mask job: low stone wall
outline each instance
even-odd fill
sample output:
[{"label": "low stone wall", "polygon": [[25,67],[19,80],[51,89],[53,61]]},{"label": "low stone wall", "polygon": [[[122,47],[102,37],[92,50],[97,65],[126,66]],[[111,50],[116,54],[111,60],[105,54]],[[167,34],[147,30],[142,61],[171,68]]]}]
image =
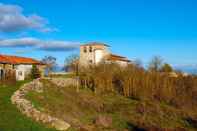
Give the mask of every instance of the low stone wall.
[{"label": "low stone wall", "polygon": [[14,93],[12,97],[11,98],[12,103],[16,105],[19,110],[28,117],[29,117],[37,121],[37,122],[41,122],[50,126],[57,129],[58,130],[67,130],[70,126],[69,124],[64,121],[57,118],[51,116],[45,113],[41,112],[35,108],[34,109],[34,105],[31,102],[26,99],[25,100],[25,95],[30,91],[34,90],[35,91],[40,92],[44,91],[42,90],[43,84],[38,80],[40,79],[37,79],[31,82],[26,84]]},{"label": "low stone wall", "polygon": [[78,86],[78,82],[79,83],[77,79],[71,78],[65,78],[67,79],[63,78],[51,78],[50,81],[59,87],[72,86]]}]

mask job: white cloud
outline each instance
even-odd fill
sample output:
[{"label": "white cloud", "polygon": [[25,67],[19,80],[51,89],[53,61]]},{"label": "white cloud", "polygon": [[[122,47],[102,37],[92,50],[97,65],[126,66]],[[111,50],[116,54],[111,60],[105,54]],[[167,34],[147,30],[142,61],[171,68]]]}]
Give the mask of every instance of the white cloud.
[{"label": "white cloud", "polygon": [[79,43],[77,42],[62,41],[46,41],[37,48],[43,50],[48,51],[71,51],[77,49],[79,47]]},{"label": "white cloud", "polygon": [[79,42],[66,41],[50,40],[43,40],[35,38],[30,37],[26,37],[24,38],[12,39],[8,39],[0,40],[0,47],[31,47],[35,49],[35,50],[52,51],[72,51],[78,49],[80,44]]},{"label": "white cloud", "polygon": [[49,27],[48,26],[48,21],[44,18],[35,14],[28,15],[24,15],[23,13],[23,9],[19,6],[15,5],[9,5],[0,3],[0,31],[3,32],[14,32],[23,30],[28,29],[32,29],[37,30],[43,32],[47,32],[54,31],[57,29]]},{"label": "white cloud", "polygon": [[26,38],[12,39],[6,39],[0,40],[0,47],[23,47],[38,46],[40,44],[40,40],[38,39],[33,38],[29,37],[24,37]]}]

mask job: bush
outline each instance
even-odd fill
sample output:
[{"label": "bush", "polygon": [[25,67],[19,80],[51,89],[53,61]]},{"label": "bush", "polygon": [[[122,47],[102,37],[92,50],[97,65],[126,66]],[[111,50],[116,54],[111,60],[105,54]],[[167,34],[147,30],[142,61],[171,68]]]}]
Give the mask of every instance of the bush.
[{"label": "bush", "polygon": [[182,108],[184,107],[194,109],[195,106],[197,109],[197,102],[196,98],[197,90],[197,76],[189,76],[185,77],[181,75],[177,77],[171,77],[168,73],[164,73],[151,71],[147,71],[134,65],[130,65],[127,67],[123,68],[115,64],[102,64],[95,66],[91,66],[85,69],[80,69],[80,77],[83,87],[89,88],[98,93],[117,92],[127,97],[146,100],[147,99],[159,101],[167,103]]},{"label": "bush", "polygon": [[39,70],[36,65],[32,65],[34,66],[32,67],[30,77],[31,75],[31,79],[36,79],[41,77],[41,74]]},{"label": "bush", "polygon": [[161,71],[162,72],[173,72],[173,68],[168,64],[166,63],[162,66]]}]

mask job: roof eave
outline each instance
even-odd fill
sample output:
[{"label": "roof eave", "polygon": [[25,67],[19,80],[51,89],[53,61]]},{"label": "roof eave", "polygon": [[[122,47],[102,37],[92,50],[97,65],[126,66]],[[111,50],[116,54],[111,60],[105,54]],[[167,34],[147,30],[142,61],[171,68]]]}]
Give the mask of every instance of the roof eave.
[{"label": "roof eave", "polygon": [[91,43],[80,45],[80,47],[87,46],[98,45],[102,45],[107,47],[111,47],[111,46],[103,43],[91,42]]}]

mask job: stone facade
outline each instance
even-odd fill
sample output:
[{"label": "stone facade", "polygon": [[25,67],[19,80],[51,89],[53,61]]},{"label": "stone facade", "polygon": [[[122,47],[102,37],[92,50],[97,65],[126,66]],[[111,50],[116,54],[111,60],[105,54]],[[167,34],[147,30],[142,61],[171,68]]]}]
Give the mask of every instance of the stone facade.
[{"label": "stone facade", "polygon": [[101,43],[91,43],[89,44],[81,45],[80,48],[80,66],[86,66],[90,64],[97,64],[103,60],[97,57],[99,57],[97,53],[98,52],[100,51],[101,54],[99,54],[103,56],[99,56],[103,58],[111,53],[110,52],[108,49],[109,46]]},{"label": "stone facade", "polygon": [[80,46],[80,57],[79,64],[81,68],[82,66],[87,67],[89,65],[96,65],[102,62],[109,63],[115,63],[121,66],[127,66],[130,62],[131,61],[126,58],[121,56],[112,54],[111,53],[108,48],[111,47],[107,45],[102,43],[92,42],[94,43],[85,44]]},{"label": "stone facade", "polygon": [[0,62],[0,69],[14,69],[14,65],[10,64],[1,64]]},{"label": "stone facade", "polygon": [[[0,80],[7,77],[7,75],[11,75],[12,74],[14,77],[16,72],[14,69],[14,66],[9,64],[0,64]],[[12,73],[10,74],[10,73]]]}]

